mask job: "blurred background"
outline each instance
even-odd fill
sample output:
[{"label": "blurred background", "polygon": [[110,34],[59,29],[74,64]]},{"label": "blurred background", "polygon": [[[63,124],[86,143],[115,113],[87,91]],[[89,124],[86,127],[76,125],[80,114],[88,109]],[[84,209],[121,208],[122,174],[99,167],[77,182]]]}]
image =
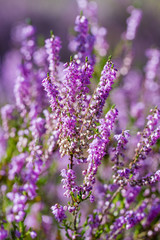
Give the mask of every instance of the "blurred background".
[{"label": "blurred background", "polygon": [[[13,56],[13,62],[17,61],[16,57],[10,52],[12,48],[13,50],[12,32],[15,26],[19,23],[24,21],[29,17],[36,28],[38,36],[46,38],[50,35],[50,30],[53,30],[54,34],[60,36],[62,42],[61,61],[68,61],[70,54],[68,48],[69,31],[73,28],[76,15],[78,14],[78,9],[76,0],[9,0],[0,0],[0,83],[1,103],[7,101],[5,97],[6,87],[4,81],[4,71],[2,71],[3,66],[7,63],[7,58],[11,59]],[[99,24],[107,28],[107,40],[110,46],[110,52],[112,52],[114,48],[119,41],[123,32],[126,30],[126,20],[129,15],[127,12],[127,7],[133,4],[143,10],[143,16],[134,42],[135,48],[135,54],[141,65],[145,62],[144,52],[146,48],[154,47],[159,48],[160,42],[160,1],[154,0],[143,0],[139,1],[127,0],[96,0],[98,7],[98,14]]]}]

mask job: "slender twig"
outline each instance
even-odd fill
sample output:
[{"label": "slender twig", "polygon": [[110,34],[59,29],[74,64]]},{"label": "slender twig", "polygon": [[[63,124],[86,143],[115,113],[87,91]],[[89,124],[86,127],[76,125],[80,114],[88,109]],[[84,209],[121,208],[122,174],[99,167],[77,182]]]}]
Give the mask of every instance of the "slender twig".
[{"label": "slender twig", "polygon": [[73,154],[70,154],[70,169],[73,169],[73,164],[74,166],[73,161]]},{"label": "slender twig", "polygon": [[74,230],[77,231],[77,225],[76,227],[77,220],[77,216],[78,212],[77,209],[75,213],[74,224]]}]

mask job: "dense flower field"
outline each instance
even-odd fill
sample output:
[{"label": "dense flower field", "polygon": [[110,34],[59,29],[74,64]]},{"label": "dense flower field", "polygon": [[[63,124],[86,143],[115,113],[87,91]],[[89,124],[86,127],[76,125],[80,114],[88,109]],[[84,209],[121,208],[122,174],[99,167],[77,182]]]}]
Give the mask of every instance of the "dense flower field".
[{"label": "dense flower field", "polygon": [[[60,240],[64,239],[83,240],[105,239],[132,240],[160,239],[160,112],[160,50],[156,47],[151,47],[144,52],[146,62],[143,66],[134,55],[133,46],[137,31],[143,16],[142,10],[132,6],[127,9],[126,30],[122,35],[116,48],[111,50],[106,35],[108,31],[97,22],[97,5],[94,1],[82,0],[77,0],[79,14],[76,18],[73,33],[70,37],[68,46],[72,54],[68,63],[62,63],[60,58],[61,44],[60,38],[51,31],[50,36],[44,42],[37,39],[35,27],[28,22],[19,25],[12,31],[13,39],[19,48],[17,66],[11,70],[14,77],[15,85],[13,91],[15,100],[1,108],[0,127],[0,239],[27,240],[31,239]],[[3,71],[10,71],[9,67],[4,66]]]}]

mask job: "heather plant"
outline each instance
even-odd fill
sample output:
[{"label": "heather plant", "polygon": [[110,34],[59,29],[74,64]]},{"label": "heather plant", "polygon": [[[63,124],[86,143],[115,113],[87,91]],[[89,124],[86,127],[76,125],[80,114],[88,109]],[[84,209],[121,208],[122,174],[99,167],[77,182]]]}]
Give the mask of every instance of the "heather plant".
[{"label": "heather plant", "polygon": [[159,104],[159,49],[151,48],[146,50],[147,62],[144,68],[134,69],[133,64],[133,42],[142,17],[142,11],[131,5],[128,9],[129,16],[127,20],[126,32],[121,35],[119,52],[113,50],[113,57],[109,56],[109,44],[106,40],[107,30],[99,25],[97,18],[97,6],[95,2],[84,0],[77,0],[79,13],[75,21],[75,35],[69,37],[69,48],[72,53],[69,62],[63,64],[60,58],[61,40],[51,32],[50,37],[44,41],[43,47],[38,45],[36,37],[36,30],[32,25],[27,23],[17,26],[14,33],[19,42],[19,51],[21,63],[17,68],[17,76],[14,89],[14,102],[1,107],[1,118],[0,141],[1,145],[0,176],[0,239],[45,239],[49,240],[60,239],[92,240],[97,239],[123,239],[128,240],[159,239],[160,223],[160,209],[159,186],[160,177],[159,162],[160,115]]}]

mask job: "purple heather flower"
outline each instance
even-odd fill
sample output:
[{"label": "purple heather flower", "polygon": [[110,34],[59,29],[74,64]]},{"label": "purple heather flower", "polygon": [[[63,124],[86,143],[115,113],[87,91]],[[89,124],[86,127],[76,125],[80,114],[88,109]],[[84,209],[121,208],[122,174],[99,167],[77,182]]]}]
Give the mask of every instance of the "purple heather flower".
[{"label": "purple heather flower", "polygon": [[[21,61],[21,57],[19,52],[17,51],[19,50],[10,50],[12,51],[8,51],[3,58],[5,58],[4,59],[1,66],[1,84],[3,84],[5,92],[6,97],[7,95],[7,100],[12,101],[13,101],[14,97],[13,96],[13,90],[15,82],[15,80],[17,76],[17,67],[20,65]],[[2,85],[1,86],[2,88]]]},{"label": "purple heather flower", "polygon": [[97,22],[97,3],[93,1],[83,0],[77,0],[77,3],[80,10],[83,11],[84,15],[92,22],[90,23]]},{"label": "purple heather flower", "polygon": [[100,133],[100,137],[107,143],[108,143],[109,139],[108,139],[111,133],[111,131],[114,125],[115,120],[118,114],[118,110],[115,108],[114,108],[109,111],[108,112],[105,116],[105,118],[100,119],[99,122],[101,124],[98,128],[98,129]]},{"label": "purple heather flower", "polygon": [[[108,239],[112,239],[112,236],[114,236],[114,238],[118,235],[120,230],[121,230],[122,227],[126,222],[125,216],[121,216],[117,218],[113,224],[113,225],[110,226],[111,232],[109,234]],[[116,235],[115,237],[115,233],[117,233]]]},{"label": "purple heather flower", "polygon": [[14,218],[16,222],[19,222],[23,220],[25,215],[25,211],[24,211],[26,206],[27,196],[24,195],[20,193],[16,192],[14,192],[14,187],[12,191],[12,192],[7,193],[8,200],[9,198],[13,203],[13,205],[10,212],[9,212],[7,216],[7,220],[10,222],[14,221]]},{"label": "purple heather flower", "polygon": [[81,118],[77,118],[77,113],[80,117],[80,114],[84,115],[87,108],[89,104],[89,99],[87,93],[89,92],[88,85],[93,72],[93,67],[88,63],[90,62],[80,63],[79,61],[73,60],[69,64],[65,64],[64,75],[63,86],[61,89],[61,106],[63,107],[63,111],[61,111],[61,117],[59,114],[59,123],[58,128],[60,133],[58,143],[60,147],[60,151],[62,156],[65,154],[69,154],[75,149],[76,144],[77,126],[81,124],[82,121]]},{"label": "purple heather flower", "polygon": [[95,37],[95,42],[94,47],[96,51],[97,51],[99,55],[103,57],[106,56],[107,52],[107,51],[109,47],[108,43],[106,41],[107,29],[103,27],[100,27],[96,25],[92,25],[94,26],[91,26],[91,31],[92,33]]},{"label": "purple heather flower", "polygon": [[94,65],[95,61],[94,57],[92,53],[95,40],[95,37],[92,35],[88,33],[89,29],[88,22],[87,18],[84,16],[77,16],[75,22],[75,31],[78,33],[76,37],[71,41],[69,46],[71,50],[77,53],[77,56],[79,60],[84,63],[86,58],[87,57],[92,65]]},{"label": "purple heather flower", "polygon": [[40,174],[42,170],[43,162],[40,158],[36,157],[38,158],[33,162],[35,163],[30,162],[26,165],[26,169],[27,168],[24,175],[24,179],[25,185],[24,183],[23,189],[27,194],[27,195],[31,200],[34,199],[37,194],[36,193],[37,188],[36,184]]},{"label": "purple heather flower", "polygon": [[75,192],[75,185],[76,187],[75,178],[76,178],[74,170],[70,169],[63,169],[61,172],[61,176],[64,178],[61,180],[63,184],[63,187],[65,190],[64,196],[68,198],[72,196],[70,196],[70,191],[73,192]]},{"label": "purple heather flower", "polygon": [[15,234],[17,238],[20,238],[21,237],[21,233],[17,230],[16,230]]},{"label": "purple heather flower", "polygon": [[76,144],[74,139],[76,135],[76,118],[74,115],[70,117],[66,116],[67,117],[62,117],[62,124],[59,131],[60,131],[59,139],[58,142],[60,149],[61,156],[65,156],[63,155],[65,154],[69,155],[70,153],[74,148]]},{"label": "purple heather flower", "polygon": [[79,90],[81,91],[86,85],[90,84],[90,79],[92,75],[93,71],[93,67],[87,62],[83,64],[80,64],[78,61],[74,60],[69,63],[70,64],[66,63],[64,66],[65,68],[63,71],[65,76],[64,78],[64,82],[65,88],[66,86],[69,91],[69,92],[73,91],[73,94],[71,95],[75,95],[76,91],[78,92]]},{"label": "purple heather flower", "polygon": [[85,16],[77,16],[75,22],[75,31],[85,35],[87,34],[89,29],[88,26],[88,21]]},{"label": "purple heather flower", "polygon": [[130,173],[130,169],[126,168],[122,169],[124,170],[118,170],[117,172],[120,177],[125,177],[123,178],[129,179]]},{"label": "purple heather flower", "polygon": [[[123,151],[126,149],[125,146],[128,142],[128,138],[130,137],[129,130],[126,130],[124,131],[120,134],[114,136],[114,137],[117,141],[118,142],[116,147],[112,149],[113,155],[112,159],[110,160],[114,161],[115,164],[114,165],[115,171],[118,169],[116,168],[124,165],[124,163],[120,161],[119,157],[122,157],[124,160],[124,156]],[[125,174],[122,170],[119,170],[119,174],[122,175],[125,175],[128,179],[129,175],[126,171],[125,169]],[[123,174],[121,173],[123,172]]]},{"label": "purple heather flower", "polygon": [[101,75],[100,81],[98,87],[97,87],[93,96],[93,98],[91,102],[90,109],[90,114],[94,114],[98,117],[100,117],[102,113],[103,108],[106,100],[112,88],[112,86],[116,78],[116,71],[117,71],[114,67],[111,61],[108,61],[104,67],[102,72]]},{"label": "purple heather flower", "polygon": [[77,0],[77,3],[81,12],[82,10],[85,17],[86,16],[89,21],[89,22],[91,26],[91,32],[93,35],[95,39],[94,42],[94,48],[99,55],[102,56],[106,56],[106,55],[108,48],[108,44],[106,41],[106,36],[107,32],[106,28],[102,27],[101,28],[98,24],[97,13],[97,3],[93,1],[83,0]]},{"label": "purple heather flower", "polygon": [[[42,169],[42,164],[43,164],[42,160],[37,158],[38,159],[34,160],[34,166],[33,163],[27,163],[25,167],[21,173],[21,181],[23,182],[23,186],[19,187],[16,187],[15,191],[13,188],[12,192],[8,193],[7,196],[10,200],[14,202],[17,201],[16,198],[19,198],[20,201],[27,201],[27,198],[32,200],[33,199],[35,198],[36,194],[36,190],[37,188],[36,183],[38,179]],[[18,206],[16,202],[13,207],[14,211],[22,210],[23,211],[19,212],[19,215],[15,216],[15,219],[18,221],[22,221],[18,219],[22,219],[25,214],[24,212],[25,204],[24,203],[20,203]],[[20,193],[23,191],[27,194],[25,196]],[[11,214],[9,215],[9,219],[12,219]],[[17,194],[14,196],[15,192]],[[19,155],[21,156],[22,155],[23,157],[23,154]],[[12,173],[12,172],[10,173],[15,174],[14,172]],[[24,207],[21,206],[23,206],[24,204]],[[11,176],[12,178],[12,175]]]},{"label": "purple heather flower", "polygon": [[145,69],[146,80],[146,84],[145,82],[146,88],[147,88],[152,90],[154,86],[153,83],[154,78],[155,80],[157,69],[159,64],[160,58],[160,51],[156,49],[149,49],[146,51],[146,55],[148,58],[149,59],[146,65],[144,71]]},{"label": "purple heather flower", "polygon": [[14,93],[16,101],[16,104],[18,108],[21,112],[22,117],[24,117],[27,111],[27,109],[30,105],[31,104],[29,88],[30,88],[30,83],[29,85],[28,79],[25,79],[27,78],[20,75],[17,78],[16,83],[14,89]]},{"label": "purple heather flower", "polygon": [[55,205],[51,207],[52,211],[52,213],[53,213],[55,217],[58,222],[62,222],[66,217],[65,212],[62,206],[58,204],[55,204]]},{"label": "purple heather flower", "polygon": [[32,121],[32,124],[30,128],[31,131],[33,136],[37,139],[41,138],[41,137],[45,132],[45,126],[44,128],[45,123],[45,119],[43,119],[40,117],[37,118]]},{"label": "purple heather flower", "polygon": [[148,213],[146,221],[145,226],[147,226],[151,225],[152,221],[159,215],[160,211],[160,205],[159,198],[156,198],[156,199],[152,201],[152,205],[150,209],[149,208],[149,213]]},{"label": "purple heather flower", "polygon": [[20,50],[22,57],[26,62],[30,62],[32,59],[33,54],[35,47],[35,28],[33,26],[25,24],[23,24],[16,27],[14,33],[13,32],[14,36],[13,36],[19,43],[20,41],[21,46]]},{"label": "purple heather flower", "polygon": [[8,234],[7,230],[5,230],[3,225],[1,223],[0,230],[0,240],[5,240],[7,238]]},{"label": "purple heather flower", "polygon": [[158,126],[155,130],[150,136],[149,142],[147,146],[147,147],[152,146],[155,144],[160,137],[160,126]]},{"label": "purple heather flower", "polygon": [[132,103],[131,108],[131,115],[135,118],[137,119],[136,124],[139,128],[140,127],[144,126],[144,112],[145,104],[142,102],[138,102],[136,103]]},{"label": "purple heather flower", "polygon": [[45,40],[45,44],[46,52],[48,56],[48,59],[47,57],[49,64],[49,69],[51,77],[55,78],[57,73],[57,68],[59,65],[59,54],[61,47],[61,42],[59,37],[55,36],[51,36],[51,38]]},{"label": "purple heather flower", "polygon": [[145,212],[144,211],[147,206],[146,201],[144,200],[138,209],[134,212],[131,210],[132,211],[127,211],[126,214],[126,218],[125,216],[126,222],[126,229],[129,229],[133,227],[138,223],[143,220],[146,216]]},{"label": "purple heather flower", "polygon": [[35,34],[36,30],[35,30],[34,26],[25,24],[20,24],[18,25],[14,28],[12,32],[12,36],[13,40],[17,42],[21,42],[29,38],[32,38]]},{"label": "purple heather flower", "polygon": [[[127,101],[129,100],[131,104],[136,104],[139,99],[140,91],[139,93],[139,88],[142,87],[142,73],[140,71],[133,69],[135,70],[130,69],[128,73],[124,78],[123,94],[126,95],[127,99]],[[129,59],[128,58],[126,61],[126,63],[128,59],[129,62]],[[134,88],[134,92],[133,90]]]},{"label": "purple heather flower", "polygon": [[79,84],[81,87],[81,78],[79,68],[80,70],[80,66],[75,60],[73,61],[72,61],[68,64],[67,62],[64,66],[64,71],[63,69],[64,77],[64,82],[63,80],[64,87],[62,89],[63,94],[67,96],[65,96],[65,101],[67,101],[68,105],[66,110],[67,110],[71,113],[73,113],[74,110],[72,110],[73,106],[71,109],[70,105],[74,102],[76,101],[75,96],[77,92],[77,88]]},{"label": "purple heather flower", "polygon": [[[145,89],[145,93],[144,97],[149,106],[154,105],[158,105],[159,108],[160,106],[159,104],[160,102],[159,85],[157,80],[156,82],[156,77],[159,73],[160,52],[158,49],[148,49],[146,52],[146,56],[148,57],[148,61],[145,67],[145,85],[144,83]],[[150,98],[147,97],[150,95]],[[152,100],[150,102],[149,98],[150,99]]]},{"label": "purple heather flower", "polygon": [[155,173],[150,176],[145,177],[141,179],[142,185],[145,185],[154,183],[158,181],[160,181],[160,170],[157,170]]},{"label": "purple heather flower", "polygon": [[101,119],[100,122],[101,125],[98,127],[99,131],[100,134],[90,143],[88,151],[89,154],[87,160],[88,164],[88,168],[85,174],[86,174],[85,177],[83,187],[83,189],[86,195],[92,190],[92,186],[95,182],[95,176],[97,172],[98,168],[98,167],[101,163],[102,159],[103,158],[105,154],[106,146],[107,145],[109,141],[109,137],[111,133],[111,131],[114,125],[115,120],[118,114],[118,112],[116,108],[112,109],[106,114],[105,119]]},{"label": "purple heather flower", "polygon": [[32,59],[33,54],[35,46],[35,41],[31,39],[27,40],[23,42],[22,41],[22,46],[20,50],[23,57],[26,61],[31,61]]},{"label": "purple heather flower", "polygon": [[76,131],[75,133],[76,120],[75,116],[67,117],[68,116],[62,118],[63,126],[62,125],[63,131],[61,133],[61,137],[63,138],[67,137],[71,138],[75,135]]},{"label": "purple heather flower", "polygon": [[158,123],[158,122],[160,119],[160,110],[157,108],[153,109],[150,110],[151,114],[147,117],[148,122],[147,120],[147,124],[144,130],[143,135],[144,138],[149,137],[152,133],[155,128],[155,127]]},{"label": "purple heather flower", "polygon": [[126,227],[127,230],[133,227],[139,222],[145,218],[145,213],[138,213],[130,217],[125,217],[127,218],[127,222]]},{"label": "purple heather flower", "polygon": [[13,105],[10,105],[8,104],[4,106],[1,108],[1,113],[2,123],[3,129],[6,135],[7,138],[9,135],[9,125],[8,121],[12,119],[13,119],[13,112],[15,108]]},{"label": "purple heather flower", "polygon": [[70,213],[74,212],[76,208],[73,206],[68,206],[68,210]]},{"label": "purple heather flower", "polygon": [[[153,109],[150,110],[150,111],[152,114],[147,117],[148,121],[144,130],[141,134],[142,135],[140,140],[137,145],[135,158],[137,159],[136,161],[139,159],[144,160],[151,150],[151,146],[153,146],[160,137],[160,129],[159,125],[156,129],[156,127],[160,119],[160,110],[157,108]],[[131,170],[135,169],[136,165],[135,164],[131,164],[133,169]],[[138,159],[137,158],[138,155]]]},{"label": "purple heather flower", "polygon": [[26,193],[27,191],[28,198],[32,200],[36,197],[37,194],[36,193],[37,187],[35,183],[33,182],[28,183],[24,184],[23,188]]},{"label": "purple heather flower", "polygon": [[135,202],[135,200],[141,189],[139,186],[131,187],[128,185],[126,186],[128,187],[122,190],[122,195],[125,199],[126,204],[124,205],[128,204],[129,206],[134,200]]},{"label": "purple heather flower", "polygon": [[94,229],[98,228],[100,224],[100,218],[98,214],[97,210],[94,210],[94,214],[90,214],[88,219],[89,231],[88,235],[91,236],[92,231],[94,231]]},{"label": "purple heather flower", "polygon": [[91,193],[90,197],[90,201],[92,204],[95,200],[94,194],[93,196]]},{"label": "purple heather flower", "polygon": [[49,76],[43,80],[42,83],[42,84],[44,88],[47,93],[47,95],[49,98],[50,105],[52,109],[53,112],[58,112],[56,113],[60,112],[58,110],[58,99],[59,93],[57,89],[57,86],[52,83],[50,78],[49,77]]},{"label": "purple heather flower", "polygon": [[9,166],[8,178],[11,180],[13,180],[15,177],[15,175],[19,176],[19,174],[20,174],[25,162],[27,155],[26,153],[23,153],[19,154],[19,155],[12,158],[11,163]]},{"label": "purple heather flower", "polygon": [[127,20],[127,28],[125,36],[127,40],[133,40],[135,38],[136,32],[137,29],[140,23],[142,15],[142,11],[139,9],[137,9],[132,6],[131,5],[128,9],[129,14],[130,12],[130,16]]},{"label": "purple heather flower", "polygon": [[138,223],[145,218],[146,214],[145,215],[144,211],[147,206],[146,201],[143,201],[140,206],[135,212],[131,210],[127,211],[123,214],[123,216],[118,217],[113,224],[112,226],[111,224],[111,232],[109,234],[109,239],[112,239],[112,236],[114,236],[114,238],[119,234],[122,229],[123,225],[126,224],[126,229],[129,229],[133,227]]},{"label": "purple heather flower", "polygon": [[89,91],[88,86],[86,86],[90,84],[90,78],[92,77],[93,69],[92,65],[88,62],[81,64],[78,61],[74,60],[69,63],[70,64],[65,64],[64,75],[64,82],[63,80],[64,87],[63,91],[65,95],[68,94],[66,95],[64,100],[67,101],[68,105],[67,107],[69,112],[72,113],[72,111],[75,111],[71,108],[70,110],[70,105],[71,105],[76,101],[78,101],[78,106],[76,107],[82,108],[77,110],[80,111],[84,111],[87,103],[88,103],[87,97],[86,95]]},{"label": "purple heather flower", "polygon": [[30,234],[31,238],[33,239],[37,237],[37,233],[35,231],[31,231]]},{"label": "purple heather flower", "polygon": [[[40,48],[33,53],[33,60],[35,64],[39,67],[43,67],[44,66],[45,68],[46,64],[46,61],[47,55],[44,47],[42,47]],[[42,71],[42,69],[40,70]],[[42,74],[42,72],[40,73]]]},{"label": "purple heather flower", "polygon": [[24,220],[25,214],[25,212],[23,211],[19,211],[17,215],[15,215],[15,220],[16,222],[20,222]]},{"label": "purple heather flower", "polygon": [[153,174],[148,174],[147,176],[140,179],[131,181],[130,184],[132,187],[136,185],[142,186],[149,185],[150,185],[157,182],[158,181],[160,181],[160,170],[157,171]]},{"label": "purple heather flower", "polygon": [[157,170],[155,174],[154,175],[155,180],[158,181],[160,180],[160,170]]},{"label": "purple heather flower", "polygon": [[[33,104],[30,105],[30,110],[28,116],[31,121],[36,119],[37,118],[39,113],[40,113],[42,109],[40,104],[36,104],[38,103],[38,98],[38,96],[36,100],[37,102],[37,103],[35,101],[31,103]],[[35,92],[37,96],[37,89],[35,89]],[[42,97],[41,93],[39,91],[39,95]]]},{"label": "purple heather flower", "polygon": [[130,137],[129,130],[126,130],[124,131],[120,134],[119,135],[115,135],[114,137],[117,141],[118,142],[117,146],[117,150],[119,150],[119,148],[120,148],[128,143],[128,138]]}]

